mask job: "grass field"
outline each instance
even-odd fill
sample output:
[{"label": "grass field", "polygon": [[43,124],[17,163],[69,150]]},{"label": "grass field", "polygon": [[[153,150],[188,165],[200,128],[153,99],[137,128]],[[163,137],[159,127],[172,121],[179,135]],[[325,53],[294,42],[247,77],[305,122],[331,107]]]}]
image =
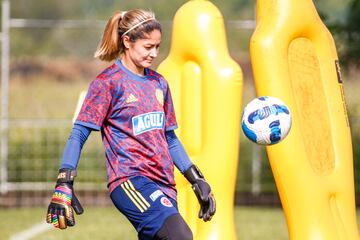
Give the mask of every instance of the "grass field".
[{"label": "grass field", "polygon": [[[31,238],[38,240],[105,240],[137,240],[136,232],[126,219],[112,207],[98,208],[90,207],[85,209],[86,212],[80,216],[76,216],[76,226],[62,231],[51,227],[46,231]],[[236,225],[237,239],[246,240],[262,240],[266,239],[283,240],[288,239],[287,228],[283,212],[281,208],[256,207],[241,207],[235,207],[235,221]],[[46,208],[24,208],[22,209],[0,209],[0,240],[7,240],[15,234],[31,228],[35,225],[45,221]],[[358,210],[357,215],[359,220],[360,214]]]},{"label": "grass field", "polygon": [[[77,222],[75,227],[63,231],[51,228],[47,231],[35,236],[30,239],[45,240],[68,240],[72,239],[81,240],[113,240],[118,239],[129,240],[133,240],[137,239],[135,231],[125,218],[112,207],[105,208],[86,208],[84,214],[76,217]],[[277,208],[236,207],[235,212],[235,218],[237,235],[238,239],[247,240],[259,240],[270,239],[283,240],[287,239],[287,228],[282,210]],[[45,221],[46,208],[26,208],[22,209],[0,209],[0,240],[6,240],[15,234],[30,228],[35,225]]]}]

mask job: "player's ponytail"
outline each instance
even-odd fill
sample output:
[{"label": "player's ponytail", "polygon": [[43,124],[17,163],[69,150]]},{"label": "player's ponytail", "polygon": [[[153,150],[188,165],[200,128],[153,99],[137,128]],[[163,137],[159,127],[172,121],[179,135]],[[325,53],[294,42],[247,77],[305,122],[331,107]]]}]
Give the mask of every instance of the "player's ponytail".
[{"label": "player's ponytail", "polygon": [[111,61],[119,57],[120,54],[124,52],[123,38],[125,35],[129,37],[132,42],[134,42],[138,39],[145,38],[145,34],[151,33],[154,29],[161,31],[161,27],[160,23],[156,20],[153,12],[147,11],[140,9],[136,9],[125,12],[116,12],[109,20],[105,28],[102,39],[93,57],[103,60],[107,61]]},{"label": "player's ponytail", "polygon": [[120,37],[118,31],[119,26],[119,22],[121,21],[123,14],[123,12],[116,12],[108,21],[103,34],[102,39],[94,55],[95,58],[98,58],[102,60],[109,61],[110,61],[117,58],[120,53],[120,48],[121,44],[119,40]]}]

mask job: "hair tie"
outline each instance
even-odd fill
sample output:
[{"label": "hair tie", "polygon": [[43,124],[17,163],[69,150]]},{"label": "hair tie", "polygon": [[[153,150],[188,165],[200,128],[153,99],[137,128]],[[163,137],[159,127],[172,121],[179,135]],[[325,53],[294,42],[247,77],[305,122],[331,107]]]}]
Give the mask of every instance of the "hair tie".
[{"label": "hair tie", "polygon": [[121,19],[123,19],[125,14],[128,12],[126,11],[122,11],[121,14]]}]

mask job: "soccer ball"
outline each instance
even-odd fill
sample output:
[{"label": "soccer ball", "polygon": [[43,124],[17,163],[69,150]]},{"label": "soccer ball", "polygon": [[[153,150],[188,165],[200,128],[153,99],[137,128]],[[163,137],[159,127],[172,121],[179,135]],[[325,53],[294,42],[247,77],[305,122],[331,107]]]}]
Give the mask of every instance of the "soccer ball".
[{"label": "soccer ball", "polygon": [[242,128],[244,133],[249,139],[255,143],[262,145],[272,145],[278,143],[286,137],[290,130],[292,122],[292,118],[289,109],[286,104],[279,99],[274,97],[266,96],[262,96],[254,99],[248,103],[244,109],[242,117]]}]

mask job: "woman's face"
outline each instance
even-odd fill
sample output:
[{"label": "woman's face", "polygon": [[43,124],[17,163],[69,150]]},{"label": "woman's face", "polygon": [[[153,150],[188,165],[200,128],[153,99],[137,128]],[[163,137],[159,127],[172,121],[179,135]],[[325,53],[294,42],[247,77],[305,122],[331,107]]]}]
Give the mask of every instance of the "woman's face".
[{"label": "woman's face", "polygon": [[132,62],[136,67],[141,68],[146,68],[150,67],[154,59],[158,54],[161,41],[161,32],[158,30],[154,30],[145,36],[145,38],[136,40],[135,42],[131,42],[127,36],[124,37],[124,45],[126,49],[125,54]]}]

